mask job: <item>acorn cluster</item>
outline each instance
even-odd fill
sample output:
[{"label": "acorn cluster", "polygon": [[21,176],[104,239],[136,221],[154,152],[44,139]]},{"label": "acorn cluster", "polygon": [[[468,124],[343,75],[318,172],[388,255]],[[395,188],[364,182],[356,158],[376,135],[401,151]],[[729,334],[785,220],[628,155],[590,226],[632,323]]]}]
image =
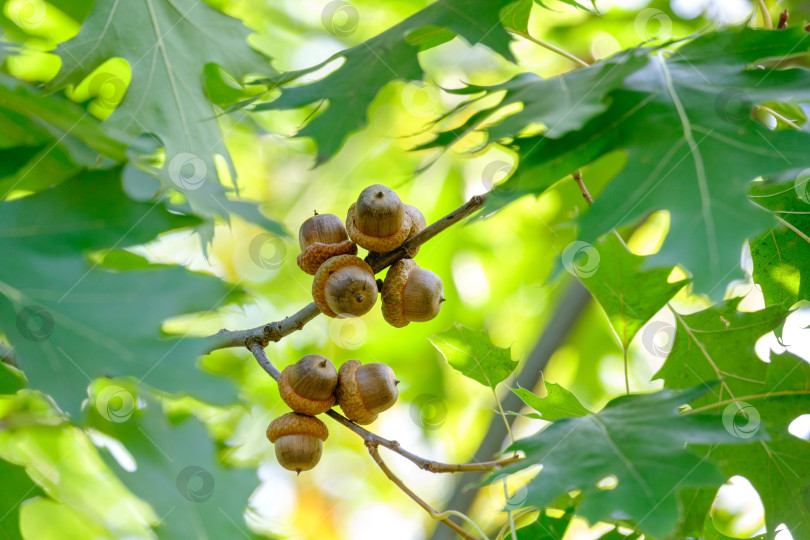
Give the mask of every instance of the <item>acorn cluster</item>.
[{"label": "acorn cluster", "polygon": [[376,184],[363,189],[355,203],[350,206],[345,223],[335,214],[316,214],[301,225],[299,232],[300,254],[297,259],[298,266],[307,273],[313,275],[312,296],[320,311],[330,317],[347,317],[364,315],[370,311],[377,301],[378,294],[382,293],[382,313],[385,320],[394,327],[403,327],[413,321],[428,321],[437,316],[444,301],[442,281],[437,274],[419,267],[412,259],[402,259],[390,267],[384,281],[379,285],[370,266],[356,254],[359,246],[371,252],[384,253],[394,250],[426,227],[425,218],[417,208],[403,203],[394,191],[384,185]]},{"label": "acorn cluster", "polygon": [[322,452],[322,442],[328,438],[328,430],[325,424],[315,416],[329,410],[337,403],[347,418],[359,424],[368,424],[374,421],[380,413],[392,407],[398,398],[398,382],[391,367],[381,363],[362,364],[356,360],[346,361],[338,371],[329,359],[321,355],[311,354],[303,357],[296,363],[286,367],[279,376],[279,388],[282,399],[293,411],[273,420],[266,430],[267,438],[274,444],[278,463],[287,469],[299,473],[313,468],[319,462]]}]

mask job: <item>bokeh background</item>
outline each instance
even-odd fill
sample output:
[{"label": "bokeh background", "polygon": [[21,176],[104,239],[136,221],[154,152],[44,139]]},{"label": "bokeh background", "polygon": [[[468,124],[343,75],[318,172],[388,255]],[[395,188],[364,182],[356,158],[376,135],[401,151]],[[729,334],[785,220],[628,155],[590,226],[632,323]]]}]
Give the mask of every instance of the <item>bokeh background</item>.
[{"label": "bokeh background", "polygon": [[[571,223],[585,205],[574,183],[567,180],[535,199],[527,198],[492,217],[457,226],[422,247],[418,263],[443,277],[447,301],[437,319],[397,330],[387,325],[376,309],[362,318],[341,320],[321,317],[267,350],[271,360],[281,368],[308,353],[322,353],[338,364],[352,358],[389,363],[401,381],[400,401],[371,428],[421,455],[448,462],[468,462],[485,438],[499,437],[496,395],[453,371],[427,339],[456,323],[488,331],[494,344],[511,348],[513,359],[523,362],[570,299],[574,277],[561,268],[557,258],[576,235]],[[375,182],[395,189],[404,201],[419,207],[430,223],[506,177],[514,167],[514,155],[492,146],[470,154],[478,142],[472,136],[444,154],[408,151],[427,138],[431,121],[461,100],[441,88],[459,88],[463,82],[493,85],[526,70],[547,78],[576,67],[569,61],[522,38],[512,46],[520,64],[510,64],[484,47],[471,47],[459,38],[419,55],[427,74],[426,83],[393,83],[384,88],[369,110],[369,125],[348,140],[336,157],[315,169],[312,142],[292,137],[314,109],[228,114],[220,118],[243,196],[263,202],[263,211],[293,232],[314,211],[343,215],[362,189]],[[299,477],[280,468],[264,433],[269,420],[287,411],[274,384],[244,350],[222,350],[200,359],[205,368],[233,379],[239,385],[240,404],[220,409],[185,399],[171,405],[201,418],[217,441],[222,462],[255,470],[262,484],[249,501],[247,513],[251,529],[274,536],[307,539],[410,540],[433,537],[435,523],[381,474],[355,435],[331,423],[322,461],[316,469]],[[126,490],[98,456],[99,448],[108,447],[122,465],[132,466],[131,459],[114,440],[63,424],[39,394],[25,392],[0,400],[0,413],[16,411],[15,436],[0,430],[0,454],[24,461],[61,501],[24,506],[21,519],[26,539],[140,538],[150,536],[151,510]],[[166,330],[208,335],[222,328],[249,328],[292,314],[309,301],[311,280],[296,267],[297,241],[272,235],[235,217],[219,225],[206,254],[195,232],[173,233],[135,251],[154,261],[181,264],[240,285],[250,293],[244,302],[212,314],[167,321]],[[549,0],[547,11],[535,6],[530,27],[532,35],[562,47],[585,60],[596,60],[644,42],[686,37],[710,26],[758,23],[753,4],[745,0],[608,0],[597,2],[601,17]],[[429,4],[418,0],[330,2],[323,0],[209,0],[211,5],[241,19],[253,30],[252,45],[272,57],[277,70],[311,67],[341,50],[368,39]],[[593,409],[624,390],[623,352],[600,307],[592,302],[581,311],[544,370],[545,379],[563,384]],[[6,59],[5,71],[36,84],[49,80],[60,68],[52,47],[76,34],[91,2],[39,2],[8,0],[3,4],[5,41],[23,41],[26,47]],[[503,485],[468,488],[447,475],[434,475],[392,455],[388,462],[415,490],[440,509],[460,490],[472,490],[473,506],[465,511],[487,530],[498,530],[505,521]],[[735,477],[719,494],[713,515],[720,531],[744,538],[762,528],[762,504],[746,479]],[[630,350],[630,383],[635,392],[661,387],[651,376],[663,362],[674,328],[667,313],[661,313],[641,332]],[[667,215],[657,214],[632,233],[630,248],[641,254],[654,252],[667,228]],[[809,310],[791,315],[782,342],[807,359]],[[595,195],[622,164],[603,159],[582,171]],[[768,1],[772,14],[789,8],[792,26],[810,22],[810,2]],[[750,280],[735,284],[733,294],[747,294],[743,309],[761,308],[761,296]],[[593,538],[609,527],[576,520],[570,538]],[[673,302],[684,313],[709,305],[684,289]],[[513,425],[515,437],[537,431],[544,423],[519,417]],[[118,103],[127,87],[113,84],[96,100]],[[774,336],[765,336],[757,346],[761,356],[782,348]],[[798,419],[794,432],[807,438],[810,422]],[[78,101],[86,100],[88,89],[78,86],[71,94]],[[107,64],[127,81],[128,65]],[[511,485],[514,503],[520,503],[520,482]],[[108,105],[89,110],[102,118],[111,111]],[[333,65],[306,78],[322,77]],[[31,425],[18,422],[23,410]],[[36,26],[25,23],[41,16]],[[449,538],[439,529],[436,538]]]}]

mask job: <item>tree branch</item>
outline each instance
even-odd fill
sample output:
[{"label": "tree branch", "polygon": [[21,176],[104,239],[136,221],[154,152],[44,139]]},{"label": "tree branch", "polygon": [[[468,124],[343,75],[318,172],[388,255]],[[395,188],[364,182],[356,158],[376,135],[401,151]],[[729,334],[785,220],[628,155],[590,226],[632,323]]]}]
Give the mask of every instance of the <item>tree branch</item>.
[{"label": "tree branch", "polygon": [[[209,351],[232,347],[250,347],[252,343],[260,343],[265,346],[272,342],[277,342],[295,331],[300,330],[321,312],[313,301],[293,315],[282,320],[268,323],[262,326],[246,330],[232,331],[223,329],[208,338],[212,342]],[[420,246],[437,235],[480,209],[486,200],[488,193],[473,196],[468,202],[429,226],[402,244],[399,248],[384,254],[370,253],[366,258],[374,273],[378,273],[399,260],[410,256]]]},{"label": "tree branch", "polygon": [[[450,464],[429,460],[406,450],[396,441],[386,439],[358,425],[333,409],[329,409],[325,414],[362,438],[372,457],[388,478],[397,485],[400,489],[421,506],[435,519],[437,519],[465,538],[477,540],[475,536],[470,535],[445,515],[439,513],[412,491],[391,471],[382,459],[378,451],[380,445],[404,457],[421,469],[436,473],[447,473],[497,470],[506,465],[522,460],[522,456],[512,456],[499,460],[459,464]],[[281,371],[269,360],[262,344],[254,341],[248,347],[260,366],[277,382]]]}]

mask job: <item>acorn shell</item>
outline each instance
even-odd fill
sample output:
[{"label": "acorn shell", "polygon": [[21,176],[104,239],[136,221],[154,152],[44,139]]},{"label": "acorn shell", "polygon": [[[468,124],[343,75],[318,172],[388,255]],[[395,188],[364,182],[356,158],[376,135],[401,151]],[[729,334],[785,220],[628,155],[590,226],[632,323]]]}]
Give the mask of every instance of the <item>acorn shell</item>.
[{"label": "acorn shell", "polygon": [[349,237],[353,241],[358,245],[370,251],[383,253],[394,250],[402,244],[407,237],[412,227],[411,218],[406,211],[401,227],[393,235],[382,237],[377,237],[365,234],[358,229],[355,220],[355,215],[356,203],[351,205],[347,214],[346,226]]},{"label": "acorn shell", "polygon": [[312,469],[319,462],[322,451],[322,442],[328,438],[328,430],[325,424],[317,418],[296,413],[288,413],[277,418],[271,422],[266,431],[266,436],[275,446],[275,451],[278,462],[285,468],[292,471],[300,472]]},{"label": "acorn shell", "polygon": [[297,258],[297,264],[306,273],[313,275],[321,264],[332,257],[343,254],[357,254],[357,247],[349,238],[343,222],[339,217],[333,214],[316,214],[304,221],[299,229],[299,244],[301,251]]},{"label": "acorn shell", "polygon": [[376,420],[379,413],[393,406],[398,397],[397,384],[400,382],[395,379],[393,372],[389,366],[379,363],[362,364],[356,360],[349,360],[340,367],[338,374],[338,386],[336,390],[337,401],[346,417],[358,424],[369,424]]},{"label": "acorn shell", "polygon": [[320,355],[306,355],[297,362],[284,368],[278,380],[278,386],[282,400],[294,411],[306,415],[316,415],[327,411],[334,405],[335,401],[334,391],[337,384],[337,373],[332,363],[327,358]]},{"label": "acorn shell", "polygon": [[[382,291],[382,313],[385,320],[394,327],[405,327],[411,322],[423,322],[431,319],[438,315],[443,301],[441,280],[436,274],[425,269],[420,268],[416,262],[410,259],[402,259],[390,267],[383,284]],[[431,289],[437,281],[440,288],[436,291]],[[407,305],[408,302],[418,302],[419,305]]]},{"label": "acorn shell", "polygon": [[335,313],[328,303],[326,292],[326,286],[327,282],[333,274],[344,268],[351,267],[356,267],[363,271],[363,277],[367,279],[366,287],[370,302],[366,305],[367,309],[361,313],[351,313],[351,315],[358,316],[368,312],[377,301],[378,289],[372,269],[366,262],[356,256],[348,255],[340,255],[331,258],[321,265],[314,277],[312,289],[312,295],[315,302],[322,313],[330,317],[340,317],[341,313]]}]

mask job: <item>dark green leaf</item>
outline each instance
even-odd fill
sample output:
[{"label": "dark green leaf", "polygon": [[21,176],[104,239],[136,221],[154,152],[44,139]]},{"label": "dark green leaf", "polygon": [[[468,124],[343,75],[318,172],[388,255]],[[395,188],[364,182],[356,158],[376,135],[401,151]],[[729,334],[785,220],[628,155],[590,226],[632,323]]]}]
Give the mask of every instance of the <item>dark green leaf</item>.
[{"label": "dark green leaf", "polygon": [[[133,472],[122,470],[113,457],[105,454],[105,460],[134,494],[149,502],[162,519],[156,530],[160,538],[187,538],[191,536],[202,539],[259,538],[246,527],[243,515],[249,496],[259,483],[254,471],[229,469],[224,466],[216,453],[214,444],[204,426],[195,418],[187,418],[176,424],[170,424],[156,398],[126,383],[116,381],[99,384],[93,406],[88,407],[88,424],[123,443],[135,460],[138,469]],[[117,395],[121,403],[104,400],[113,395]],[[145,402],[145,406],[135,408],[140,398]]]},{"label": "dark green leaf", "polygon": [[[703,35],[666,57],[662,51],[650,51],[650,61],[623,79],[622,88],[610,94],[610,107],[578,131],[556,139],[540,135],[516,140],[515,146],[521,157],[517,173],[504,183],[487,202],[490,211],[526,194],[539,193],[580,167],[619,149],[627,153],[627,167],[609,183],[588,212],[581,218],[582,240],[591,243],[612,229],[636,221],[659,209],[670,212],[670,231],[660,251],[650,256],[650,264],[668,268],[680,263],[692,272],[695,291],[720,299],[729,281],[742,276],[739,262],[743,243],[773,226],[774,218],[767,210],[752,204],[746,195],[749,183],[757,177],[800,171],[810,166],[810,134],[797,131],[769,130],[751,119],[751,111],[757,103],[810,98],[810,74],[807,70],[752,69],[759,59],[795,53],[808,47],[805,33],[798,29],[776,32],[736,29]],[[580,88],[567,100],[576,103],[591,95],[590,89]]]},{"label": "dark green leaf", "polygon": [[[678,494],[684,487],[722,484],[726,478],[713,463],[685,448],[685,443],[728,444],[745,442],[726,431],[720,415],[698,414],[680,414],[679,407],[702,396],[707,388],[697,388],[684,391],[667,390],[650,394],[623,396],[612,401],[600,412],[577,418],[566,418],[556,421],[535,435],[516,441],[508,450],[522,450],[526,455],[526,460],[506,467],[501,474],[509,474],[531,465],[542,465],[542,469],[529,485],[526,505],[542,508],[559,496],[573,490],[581,490],[583,499],[576,512],[592,522],[614,519],[629,519],[637,525],[639,530],[654,537],[665,536],[673,530],[679,518]],[[612,478],[616,485],[602,484],[607,478]]]},{"label": "dark green leaf", "polygon": [[[297,108],[327,100],[327,109],[299,132],[298,136],[314,138],[318,146],[317,163],[322,163],[335,154],[348,136],[368,123],[366,110],[377,94],[385,85],[394,80],[420,80],[424,74],[416,56],[420,50],[443,43],[448,37],[448,31],[463,38],[472,45],[480,43],[489,47],[506,59],[515,60],[508,46],[512,39],[501,23],[501,16],[508,20],[511,11],[515,9],[515,0],[439,0],[390,29],[359,45],[343,51],[315,66],[283,76],[289,79],[317,71],[328,64],[343,58],[344,63],[326,77],[313,83],[283,88],[281,96],[273,102],[256,105],[255,110]],[[437,34],[432,31],[438,28],[443,30]]]},{"label": "dark green leaf", "polygon": [[27,376],[31,387],[51,394],[64,410],[76,416],[90,380],[103,375],[132,375],[157,388],[175,392],[184,392],[223,404],[234,398],[234,389],[227,381],[205,374],[196,367],[196,358],[206,350],[202,338],[162,335],[161,324],[167,319],[188,313],[212,310],[232,299],[236,289],[211,276],[191,273],[183,268],[152,265],[125,273],[92,263],[85,257],[89,252],[130,246],[148,241],[164,231],[194,225],[199,220],[169,213],[163,205],[132,202],[121,190],[120,169],[85,173],[54,188],[0,205],[0,251],[5,255],[0,270],[0,326],[15,350],[18,364]]},{"label": "dark green leaf", "polygon": [[229,157],[216,117],[217,112],[205,94],[204,69],[209,62],[221,66],[239,80],[250,74],[273,74],[269,60],[248,46],[246,39],[250,31],[239,22],[215,10],[205,3],[192,0],[136,0],[124,2],[113,0],[96,0],[78,35],[57,48],[56,52],[62,60],[62,70],[50,86],[55,89],[78,84],[111,58],[123,58],[133,71],[129,87],[119,73],[103,70],[93,74],[90,86],[113,88],[118,92],[126,91],[119,106],[99,98],[99,107],[113,111],[107,122],[110,126],[133,135],[150,134],[162,141],[166,151],[166,166],[160,174],[166,188],[181,191],[189,201],[195,213],[207,218],[216,214],[225,215],[219,203],[225,200],[225,190],[217,178],[214,154]]},{"label": "dark green leaf", "polygon": [[[785,523],[791,531],[799,531],[810,522],[810,509],[805,500],[810,486],[810,470],[807,466],[810,444],[790,434],[787,427],[797,416],[810,413],[810,364],[788,353],[772,356],[769,364],[761,361],[755,354],[754,346],[758,338],[782,324],[786,310],[779,305],[753,313],[741,313],[736,310],[738,299],[717,307],[686,316],[676,315],[677,330],[672,351],[656,377],[663,378],[666,386],[672,388],[688,387],[700,381],[721,378],[721,384],[694,405],[721,412],[730,431],[743,439],[751,437],[761,431],[761,423],[767,424],[770,439],[740,448],[707,448],[704,453],[718,460],[725,474],[745,476],[757,490],[764,505],[767,525],[772,532],[779,523]],[[692,510],[696,521],[708,514],[712,498],[704,495]]]}]

